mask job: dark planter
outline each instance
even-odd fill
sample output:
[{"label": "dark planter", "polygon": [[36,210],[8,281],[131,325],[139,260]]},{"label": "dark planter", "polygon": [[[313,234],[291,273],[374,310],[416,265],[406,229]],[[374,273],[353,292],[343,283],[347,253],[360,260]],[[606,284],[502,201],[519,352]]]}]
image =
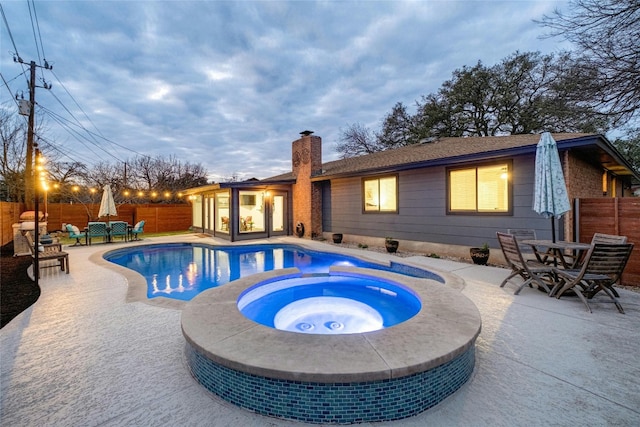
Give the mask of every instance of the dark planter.
[{"label": "dark planter", "polygon": [[488,261],[490,253],[489,249],[477,248],[470,248],[470,255],[473,262],[478,265],[486,265]]},{"label": "dark planter", "polygon": [[334,233],[336,234],[332,234],[332,236],[333,242],[338,244],[342,242],[343,236],[343,234],[341,233]]},{"label": "dark planter", "polygon": [[386,240],[385,243],[385,245],[387,252],[392,253],[396,253],[399,245],[399,241],[395,240]]}]

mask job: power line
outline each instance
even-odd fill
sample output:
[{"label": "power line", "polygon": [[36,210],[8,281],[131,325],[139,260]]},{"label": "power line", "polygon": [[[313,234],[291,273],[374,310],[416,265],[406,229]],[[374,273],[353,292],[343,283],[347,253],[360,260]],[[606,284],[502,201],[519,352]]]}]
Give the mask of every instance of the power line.
[{"label": "power line", "polygon": [[18,52],[18,50],[14,39],[1,3],[0,4],[0,10],[2,14],[3,20],[11,41],[14,48],[13,56],[14,62],[20,62],[28,86],[29,83],[27,75],[26,77],[26,72],[23,61]]},{"label": "power line", "polygon": [[4,23],[14,48],[14,53],[19,59],[19,55],[17,47],[9,26],[8,23],[4,10],[1,3],[0,4],[0,11],[2,15]]},{"label": "power line", "polygon": [[[73,96],[58,77],[52,70],[52,66],[48,63],[46,59],[36,10],[34,0],[27,0],[29,8],[30,19],[39,63],[44,58],[44,64],[36,67],[49,70],[54,76],[58,82],[72,100],[83,115],[91,124],[97,133],[89,131],[74,115],[71,111],[54,92],[50,92],[54,98],[63,108],[75,122],[75,124],[41,105],[38,106],[44,111],[58,124],[87,149],[99,158],[102,157],[93,149],[96,148],[117,161],[126,164],[126,162],[120,159],[110,151],[106,150],[97,138],[99,138],[115,147],[128,151],[138,156],[150,158],[152,156],[135,151],[130,148],[115,142],[105,137]],[[25,64],[19,54],[5,14],[1,4],[0,5],[4,21],[15,51],[14,56],[14,61],[21,64],[28,86],[36,82],[30,82],[26,75]],[[44,88],[51,89],[51,84],[47,84],[43,75],[42,79]],[[73,158],[61,150],[58,150],[64,155]],[[80,128],[85,134],[84,135],[74,127]],[[5,80],[5,86],[11,91],[7,82]],[[40,136],[39,136],[42,140],[48,141]],[[50,141],[50,145],[55,146]],[[43,58],[40,57],[41,52]]]},{"label": "power line", "polygon": [[[46,56],[44,50],[44,45],[42,41],[42,38],[40,30],[39,23],[35,6],[35,4],[34,0],[30,0],[33,7],[33,13],[35,17],[35,22],[37,30],[38,37],[40,41],[40,49],[42,52],[43,58],[45,62],[45,68],[50,68],[47,63],[46,58]],[[38,45],[37,40],[36,42],[36,48]],[[32,20],[32,28],[33,26],[33,18]],[[31,6],[30,9],[31,11]]]}]

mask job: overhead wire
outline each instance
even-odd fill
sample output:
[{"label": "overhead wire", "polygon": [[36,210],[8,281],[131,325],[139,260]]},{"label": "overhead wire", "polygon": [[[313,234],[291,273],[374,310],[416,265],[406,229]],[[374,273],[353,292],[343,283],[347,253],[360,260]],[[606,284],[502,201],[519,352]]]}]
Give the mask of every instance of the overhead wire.
[{"label": "overhead wire", "polygon": [[[34,0],[27,0],[36,49],[40,68],[48,69],[66,93],[70,97],[86,119],[91,123],[97,133],[91,132],[82,123],[54,92],[49,90],[54,98],[73,119],[75,123],[65,118],[40,104],[36,105],[88,150],[98,159],[104,157],[97,152],[100,151],[119,162],[127,163],[106,149],[98,139],[121,149],[131,152],[138,156],[151,158],[151,156],[136,151],[126,146],[117,143],[105,137],[100,131],[84,110],[62,82],[60,78],[53,72],[46,59]],[[14,59],[20,63],[28,86],[29,82],[24,62],[20,56],[3,8],[0,3],[3,19],[15,51]],[[67,152],[42,136],[37,136],[63,155],[71,159],[77,159],[77,155]],[[6,86],[11,94],[11,88],[3,77]],[[44,82],[44,71],[42,70],[42,79]],[[43,67],[42,62],[43,58],[45,62]],[[82,160],[87,160],[85,155]]]},{"label": "overhead wire", "polygon": [[[99,131],[97,127],[84,111],[71,94],[67,91],[68,95],[73,99],[77,106],[83,113],[84,115],[95,128],[97,133],[95,133],[86,128],[64,104],[55,94],[53,91],[50,91],[51,94],[75,121],[78,127],[84,130],[95,141],[96,145],[100,145],[96,138],[99,137],[103,141],[108,143],[117,148],[132,152],[139,156],[151,158],[151,156],[136,151],[130,148],[116,142],[106,137]],[[124,163],[125,162],[113,156],[118,160]],[[101,145],[100,148],[106,151]],[[64,85],[61,85],[64,89]]]},{"label": "overhead wire", "polygon": [[0,11],[2,15],[4,23],[8,33],[14,49],[14,61],[20,63],[27,83],[28,86],[28,79],[25,72],[24,63],[18,52],[17,46],[14,39],[3,8],[0,2]]},{"label": "overhead wire", "polygon": [[[82,126],[72,122],[56,113],[40,105],[41,109],[64,129],[95,156],[99,161],[104,157],[93,148],[96,148],[107,156],[111,157],[119,162],[124,163],[123,161],[107,150],[96,141],[92,141],[83,133],[88,133],[92,136],[96,136]],[[87,156],[83,156],[83,160],[87,161],[88,160]],[[79,132],[75,127],[79,128],[85,132]]]}]

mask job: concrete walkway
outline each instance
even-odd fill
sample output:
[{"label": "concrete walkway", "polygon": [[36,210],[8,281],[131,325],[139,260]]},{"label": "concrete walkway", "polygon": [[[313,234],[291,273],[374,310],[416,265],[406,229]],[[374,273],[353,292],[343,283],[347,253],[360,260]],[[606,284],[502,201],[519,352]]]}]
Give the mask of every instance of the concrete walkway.
[{"label": "concrete walkway", "polygon": [[[126,303],[127,281],[121,274],[88,261],[91,254],[136,243],[117,243],[87,247],[69,247],[71,272],[68,276],[46,268],[40,283],[42,291],[39,301],[0,330],[0,426],[300,426],[304,424],[260,416],[232,406],[207,392],[190,376],[184,358],[185,341],[180,328],[181,311],[138,302]],[[529,287],[514,297],[512,287],[498,288],[508,270],[423,257],[397,259],[415,264],[460,275],[467,283],[462,293],[472,300],[481,312],[483,325],[478,341],[474,377],[455,394],[437,406],[417,416],[400,421],[379,423],[374,426],[636,426],[640,425],[640,294],[620,289],[624,315],[602,297],[596,297],[591,315],[575,296],[555,300]],[[213,239],[187,236],[146,239],[141,243],[156,243],[173,241],[217,242]],[[367,253],[371,257],[387,259],[392,255]],[[297,243],[302,240],[288,238],[275,241]],[[328,245],[318,242],[304,242],[322,248]]]}]

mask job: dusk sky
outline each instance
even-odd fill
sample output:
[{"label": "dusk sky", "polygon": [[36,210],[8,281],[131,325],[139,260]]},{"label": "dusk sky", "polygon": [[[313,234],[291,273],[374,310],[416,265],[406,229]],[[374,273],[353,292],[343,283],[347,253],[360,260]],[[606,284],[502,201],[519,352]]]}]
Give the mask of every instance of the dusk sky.
[{"label": "dusk sky", "polygon": [[46,137],[63,156],[62,161],[79,160],[89,164],[124,161],[137,155],[176,156],[180,161],[203,164],[211,180],[223,181],[235,174],[241,179],[270,177],[291,170],[291,143],[306,128],[323,138],[323,161],[335,160],[341,130],[356,122],[378,131],[384,117],[398,101],[412,108],[421,96],[436,92],[455,69],[481,61],[490,66],[517,51],[550,53],[572,48],[558,39],[540,39],[546,29],[533,21],[569,5],[566,1],[379,1],[344,2],[328,1],[37,1],[13,0],[1,2],[4,13],[1,32],[0,68],[4,81],[0,90],[0,108],[18,109],[12,97],[21,91],[28,99],[28,88],[23,71],[29,68],[13,62],[15,50],[25,62],[53,63],[53,71],[38,70],[38,77],[53,85],[51,91],[38,87],[35,98],[47,121]]}]

